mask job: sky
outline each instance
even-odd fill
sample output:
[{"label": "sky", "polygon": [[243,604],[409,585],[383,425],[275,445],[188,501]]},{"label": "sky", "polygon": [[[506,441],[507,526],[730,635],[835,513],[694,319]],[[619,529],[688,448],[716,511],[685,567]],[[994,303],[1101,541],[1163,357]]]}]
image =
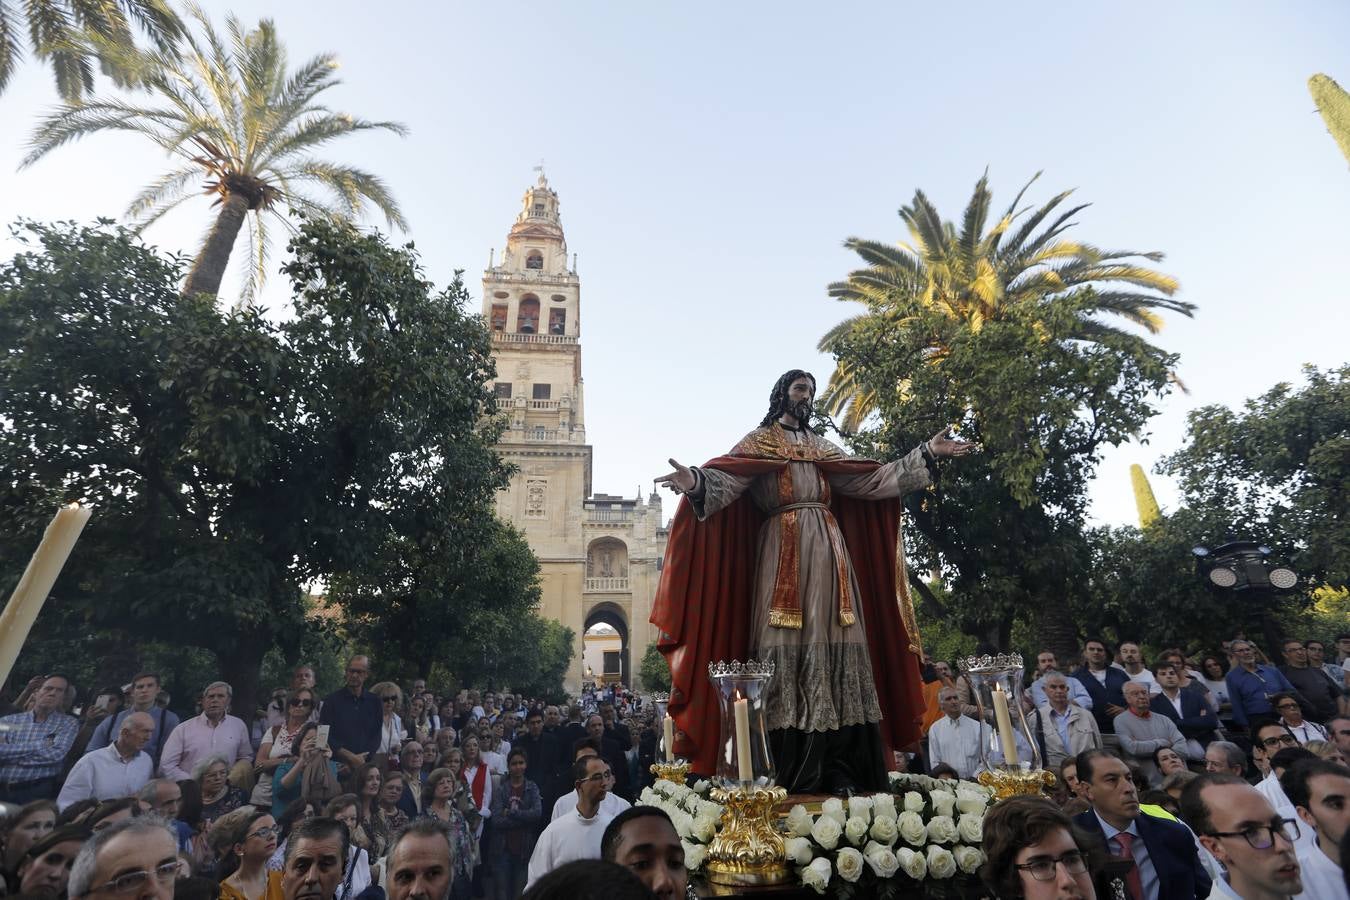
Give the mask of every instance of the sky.
[{"label": "sky", "polygon": [[[559,198],[570,251],[578,253],[587,432],[594,449],[594,491],[632,496],[668,469],[667,457],[694,464],[724,452],[762,417],[773,380],[787,368],[808,368],[824,383],[833,362],[814,349],[820,334],[855,310],[827,297],[824,288],[859,264],[841,245],[849,235],[894,242],[906,238],[896,212],[921,188],[947,218],[956,219],[986,168],[999,208],[1037,171],[1045,172],[1027,199],[1039,202],[1068,187],[1085,203],[1073,236],[1100,246],[1163,251],[1182,298],[1200,307],[1193,321],[1171,315],[1156,343],[1181,355],[1178,371],[1191,393],[1170,395],[1142,440],[1106,452],[1091,490],[1094,521],[1130,525],[1136,518],[1128,472],[1182,446],[1187,412],[1209,404],[1239,405],[1282,381],[1299,381],[1301,365],[1343,365],[1350,310],[1350,171],[1315,111],[1305,81],[1322,71],[1350,86],[1350,4],[1238,2],[1100,4],[884,3],[429,3],[328,0],[324,3],[204,2],[218,25],[231,10],[248,24],[271,15],[294,64],[324,51],[339,55],[343,84],[325,96],[335,110],[406,123],[410,136],[373,133],[330,144],[323,155],[382,174],[404,211],[428,276],[441,285],[461,268],[477,299],[490,248],[499,252],[540,159]],[[49,71],[30,61],[0,97],[0,221],[113,218],[168,162],[160,150],[129,135],[101,135],[61,148],[22,172],[17,168],[37,114],[57,102]],[[194,253],[212,215],[202,198],[147,231],[147,239],[164,248]],[[262,303],[284,316],[287,285],[274,275]],[[1170,481],[1152,475],[1164,512],[1178,502]],[[16,246],[0,236],[3,257]]]}]

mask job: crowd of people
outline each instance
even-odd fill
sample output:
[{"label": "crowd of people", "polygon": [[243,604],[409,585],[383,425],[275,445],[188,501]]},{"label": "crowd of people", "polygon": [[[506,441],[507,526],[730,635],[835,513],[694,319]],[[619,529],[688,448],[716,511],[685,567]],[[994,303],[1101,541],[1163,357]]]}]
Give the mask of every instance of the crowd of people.
[{"label": "crowd of people", "polygon": [[[689,887],[682,843],[665,812],[633,803],[649,780],[656,751],[655,705],[614,685],[560,707],[508,693],[466,690],[439,697],[422,682],[372,684],[371,659],[358,655],[346,662],[343,687],[320,697],[311,667],[303,665],[247,719],[234,716],[230,684],[205,685],[189,718],[170,711],[155,673],[140,672],[123,688],[98,691],[72,716],[75,688],[59,673],[32,680],[0,723],[0,797],[11,811],[1,826],[4,886],[9,894],[63,898],[108,893],[242,900],[435,900],[583,895],[597,885],[605,896],[683,896]],[[1138,645],[1087,641],[1079,664],[1063,672],[1054,653],[1041,652],[1024,694],[1025,714],[1045,764],[1061,776],[1054,798],[999,803],[985,822],[985,882],[996,897],[1094,897],[1113,883],[1132,900],[1191,897],[1346,897],[1342,860],[1350,824],[1349,635],[1341,635],[1334,656],[1316,641],[1286,641],[1281,666],[1270,666],[1243,638],[1193,660],[1180,650],[1166,650],[1148,667]],[[926,660],[928,711],[924,744],[896,756],[895,765],[949,778],[977,776],[981,760],[973,685],[949,663]]]}]

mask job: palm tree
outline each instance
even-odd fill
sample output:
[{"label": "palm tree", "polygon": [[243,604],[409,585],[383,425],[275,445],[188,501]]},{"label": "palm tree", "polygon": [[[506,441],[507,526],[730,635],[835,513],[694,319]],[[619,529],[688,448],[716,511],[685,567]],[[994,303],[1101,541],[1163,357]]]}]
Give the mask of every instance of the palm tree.
[{"label": "palm tree", "polygon": [[[921,190],[900,213],[913,242],[894,245],[851,237],[844,243],[869,265],[827,288],[830,297],[866,305],[866,311],[843,321],[822,336],[817,349],[833,353],[865,326],[882,320],[890,327],[905,327],[920,310],[935,311],[974,332],[986,323],[1029,311],[1069,292],[1090,286],[1095,288],[1091,305],[1083,309],[1069,339],[1096,342],[1111,337],[1139,340],[1138,336],[1098,319],[1099,314],[1114,316],[1157,334],[1163,322],[1155,310],[1167,310],[1191,316],[1195,305],[1171,298],[1178,287],[1176,280],[1133,260],[1161,261],[1162,253],[1105,250],[1061,237],[1087,203],[1056,212],[1072,191],[1061,192],[1030,214],[1018,204],[1039,173],[1026,184],[996,223],[986,230],[992,198],[986,174],[978,182],[958,227],[944,220]],[[861,384],[852,365],[840,360],[821,398],[822,409],[839,419],[838,428],[855,432],[880,401],[877,393]],[[941,360],[948,350],[935,335],[925,355],[931,363]]]},{"label": "palm tree", "polygon": [[[178,158],[179,165],[147,186],[130,204],[127,215],[143,229],[194,195],[189,186],[206,174],[204,188],[220,208],[186,279],[184,293],[217,293],[238,233],[248,218],[250,250],[244,264],[243,300],[251,300],[266,278],[270,241],[267,212],[289,225],[280,207],[310,215],[355,218],[371,203],[383,213],[391,227],[407,228],[401,211],[383,181],[367,171],[311,157],[310,151],[338,137],[378,129],[406,135],[406,127],[396,122],[369,121],[330,111],[315,98],[338,83],[334,55],[319,55],[288,74],[286,54],[271,20],[263,19],[255,30],[246,30],[234,15],[227,18],[228,44],[198,6],[190,7],[202,37],[185,32],[180,53],[135,49],[118,59],[154,97],[144,105],[113,97],[62,106],[39,122],[22,165],[27,167],[60,145],[95,132],[115,130],[139,133]],[[311,194],[316,187],[332,197]]]},{"label": "palm tree", "polygon": [[93,62],[97,59],[117,83],[128,83],[111,58],[134,47],[133,22],[160,50],[169,50],[182,31],[182,23],[164,0],[27,0],[22,5],[0,0],[0,94],[4,91],[24,54],[19,35],[27,28],[31,50],[36,57],[51,64],[59,92],[67,101],[76,101],[93,89]]}]

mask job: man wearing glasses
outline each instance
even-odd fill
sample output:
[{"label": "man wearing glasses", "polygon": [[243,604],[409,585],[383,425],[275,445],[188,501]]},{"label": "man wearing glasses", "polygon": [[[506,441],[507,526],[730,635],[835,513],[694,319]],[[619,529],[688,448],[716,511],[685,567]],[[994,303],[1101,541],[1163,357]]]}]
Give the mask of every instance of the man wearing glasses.
[{"label": "man wearing glasses", "polygon": [[35,692],[32,710],[0,718],[0,800],[22,805],[33,800],[54,798],[60,786],[60,775],[65,757],[75,740],[79,727],[78,720],[60,711],[70,682],[65,676],[54,674],[44,679]]},{"label": "man wearing glasses", "polygon": [[1222,773],[1207,773],[1189,784],[1181,795],[1182,816],[1195,827],[1199,840],[1227,869],[1227,881],[1215,882],[1211,897],[1235,900],[1286,900],[1304,891],[1294,845],[1300,833],[1299,820],[1280,815],[1264,795],[1238,777]]},{"label": "man wearing glasses", "polygon": [[175,837],[161,818],[147,816],[127,819],[96,833],[81,849],[73,864],[68,884],[68,896],[73,900],[92,898],[99,900],[172,900],[179,864]]},{"label": "man wearing glasses", "polygon": [[550,822],[540,836],[529,862],[527,889],[546,874],[569,862],[582,859],[601,859],[603,834],[613,817],[601,808],[613,779],[609,763],[597,756],[588,756],[575,761],[572,774],[578,797],[575,811]]},{"label": "man wearing glasses", "polygon": [[1283,692],[1299,693],[1281,671],[1272,666],[1259,664],[1256,659],[1255,646],[1250,642],[1240,638],[1232,642],[1230,650],[1236,662],[1225,677],[1232,709],[1233,720],[1237,725],[1246,726],[1254,718],[1263,716],[1268,717],[1275,715],[1271,700],[1274,695]]},{"label": "man wearing glasses", "polygon": [[323,700],[320,723],[330,726],[329,743],[335,758],[349,770],[354,770],[373,758],[380,744],[383,719],[381,699],[366,690],[364,686],[370,675],[370,662],[367,656],[357,655],[350,659],[345,670],[345,686],[331,694]]}]

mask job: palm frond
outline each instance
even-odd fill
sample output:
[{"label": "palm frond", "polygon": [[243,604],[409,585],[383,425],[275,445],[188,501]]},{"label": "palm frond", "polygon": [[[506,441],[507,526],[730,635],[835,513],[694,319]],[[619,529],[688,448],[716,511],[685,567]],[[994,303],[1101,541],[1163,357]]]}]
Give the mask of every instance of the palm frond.
[{"label": "palm frond", "polygon": [[18,36],[17,11],[11,7],[8,0],[0,0],[0,93],[5,89],[23,56],[23,49]]},{"label": "palm frond", "polygon": [[297,152],[310,150],[335,138],[370,130],[387,130],[404,137],[409,132],[406,126],[398,122],[361,120],[342,114],[327,113],[306,118],[285,134],[275,138],[269,144],[264,154],[254,158],[258,166],[266,166]]},{"label": "palm frond", "polygon": [[339,201],[348,218],[357,218],[363,211],[367,200],[384,214],[389,226],[407,230],[407,222],[383,180],[373,174],[354,167],[309,159],[288,168],[287,177],[293,181],[316,184],[331,191]]},{"label": "palm frond", "polygon": [[25,168],[56,148],[86,135],[100,131],[129,131],[143,135],[158,145],[172,152],[175,148],[170,136],[163,130],[175,120],[175,113],[169,110],[135,107],[117,100],[95,100],[76,105],[66,104],[41,119],[27,145],[28,152],[20,163],[20,169]]},{"label": "palm frond", "polygon": [[[1001,248],[1001,256],[1014,256],[1022,252],[1025,243],[1040,225],[1054,210],[1061,203],[1073,193],[1072,189],[1059,193],[1025,218]],[[1086,207],[1089,204],[1083,204],[1070,211],[1070,215]]]},{"label": "palm frond", "polygon": [[852,334],[857,325],[866,320],[869,316],[864,313],[845,319],[828,330],[819,340],[817,344],[817,350],[821,352],[832,352],[838,343]]},{"label": "palm frond", "polygon": [[139,193],[128,206],[126,216],[131,219],[139,230],[143,230],[149,223],[145,217],[152,215],[155,220],[168,209],[155,213],[157,209],[167,203],[171,208],[186,198],[186,188],[191,181],[202,176],[202,170],[196,165],[165,173],[158,178]]},{"label": "palm frond", "polygon": [[992,198],[988,186],[988,174],[987,169],[977,183],[963,215],[961,228],[956,246],[963,266],[969,271],[974,268],[979,246],[982,242],[984,226],[987,220],[989,206]]}]

